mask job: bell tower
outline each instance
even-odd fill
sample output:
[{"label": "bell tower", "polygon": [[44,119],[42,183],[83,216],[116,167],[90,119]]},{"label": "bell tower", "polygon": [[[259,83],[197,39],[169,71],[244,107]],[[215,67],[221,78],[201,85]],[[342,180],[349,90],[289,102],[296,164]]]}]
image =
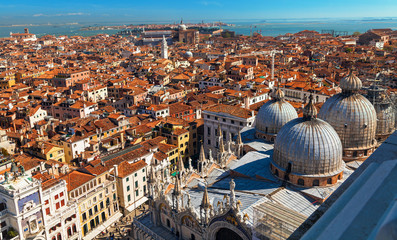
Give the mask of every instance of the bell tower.
[{"label": "bell tower", "polygon": [[168,47],[167,42],[164,35],[163,34],[163,38],[161,46],[161,58],[166,59],[168,59]]}]

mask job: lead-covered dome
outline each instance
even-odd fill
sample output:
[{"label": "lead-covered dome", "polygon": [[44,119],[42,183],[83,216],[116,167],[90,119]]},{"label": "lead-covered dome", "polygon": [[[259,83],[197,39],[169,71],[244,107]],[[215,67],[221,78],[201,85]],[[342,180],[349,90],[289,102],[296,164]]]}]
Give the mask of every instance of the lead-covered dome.
[{"label": "lead-covered dome", "polygon": [[281,89],[277,89],[274,94],[273,99],[264,104],[260,109],[256,117],[256,127],[257,137],[261,138],[265,138],[270,141],[274,141],[274,139],[281,128],[285,124],[291,120],[298,117],[297,113],[295,109],[291,104],[284,100],[284,94]]},{"label": "lead-covered dome", "polygon": [[364,160],[372,153],[376,144],[375,136],[377,123],[376,114],[374,107],[366,98],[358,93],[358,91],[362,85],[360,79],[350,72],[348,76],[342,79],[340,85],[342,89],[342,93],[335,95],[327,100],[322,107],[318,117],[328,122],[337,132],[341,140],[343,148],[343,156],[345,161]]},{"label": "lead-covered dome", "polygon": [[275,141],[272,165],[272,171],[275,175],[292,183],[297,185],[308,186],[322,186],[335,183],[342,177],[343,171],[345,165],[342,159],[342,145],[338,135],[331,125],[324,121],[316,118],[317,111],[311,99],[304,109],[304,117],[294,119],[283,126],[279,132]]},{"label": "lead-covered dome", "polygon": [[367,88],[367,93],[366,97],[373,105],[375,109],[377,116],[377,121],[376,136],[377,144],[379,145],[391,135],[395,130],[395,110],[391,99],[388,97],[386,88],[383,88],[376,85],[373,85]]}]

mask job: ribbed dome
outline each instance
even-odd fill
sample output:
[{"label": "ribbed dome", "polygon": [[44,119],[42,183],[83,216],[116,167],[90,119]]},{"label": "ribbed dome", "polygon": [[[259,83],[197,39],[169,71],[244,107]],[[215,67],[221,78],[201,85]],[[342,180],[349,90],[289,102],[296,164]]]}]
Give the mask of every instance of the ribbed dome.
[{"label": "ribbed dome", "polygon": [[362,83],[360,79],[354,74],[352,70],[350,70],[349,74],[340,81],[340,87],[341,87],[343,91],[350,92],[354,92],[360,90],[362,87]]},{"label": "ribbed dome", "polygon": [[375,139],[376,125],[376,113],[372,104],[362,95],[353,93],[349,94],[340,93],[328,99],[321,108],[319,113],[319,117],[331,124],[338,134],[341,140],[343,147],[348,150],[352,150],[367,149],[373,147],[376,143]]},{"label": "ribbed dome", "polygon": [[291,173],[297,175],[302,175],[310,177],[321,176],[319,177],[332,176],[338,174],[343,171],[344,165],[342,158],[342,146],[338,135],[331,125],[324,121],[313,117],[304,117],[295,119],[289,122],[282,127],[277,136],[274,146],[273,163],[276,167],[281,168],[287,171],[289,163],[291,163]]},{"label": "ribbed dome", "polygon": [[392,105],[380,104],[375,104],[375,110],[377,114],[377,127],[376,134],[378,135],[391,134],[394,132],[395,128],[395,113]]},{"label": "ribbed dome", "polygon": [[275,93],[274,98],[263,105],[260,109],[256,117],[256,130],[265,134],[277,134],[281,127],[289,121],[298,117],[297,113],[294,107],[289,103],[283,99],[284,94],[279,88]]},{"label": "ribbed dome", "polygon": [[392,100],[387,96],[387,89],[380,87],[376,85],[367,88],[367,93],[366,97],[373,105],[375,109],[377,116],[377,128],[376,133],[377,137],[384,136],[382,137],[387,137],[394,132],[395,128],[395,112],[394,108],[392,104]]}]

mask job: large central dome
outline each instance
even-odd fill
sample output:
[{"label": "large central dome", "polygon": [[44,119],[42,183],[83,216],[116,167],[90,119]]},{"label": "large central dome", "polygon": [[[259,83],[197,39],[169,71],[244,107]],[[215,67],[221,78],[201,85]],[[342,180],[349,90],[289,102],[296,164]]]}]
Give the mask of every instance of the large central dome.
[{"label": "large central dome", "polygon": [[297,113],[295,109],[291,104],[284,100],[284,94],[281,89],[277,89],[274,95],[274,98],[263,105],[260,109],[256,117],[256,134],[258,138],[264,138],[268,140],[273,142],[277,134],[283,125],[293,119],[298,117]]},{"label": "large central dome", "polygon": [[338,135],[331,125],[324,121],[316,118],[317,111],[311,99],[304,109],[304,117],[295,119],[284,125],[279,132],[275,141],[272,165],[272,172],[277,176],[294,184],[310,187],[311,186],[323,186],[336,183],[342,176],[342,172],[345,165],[342,159],[342,145]]},{"label": "large central dome", "polygon": [[375,136],[376,130],[376,113],[373,105],[363,96],[358,93],[362,85],[360,79],[350,72],[349,75],[343,78],[340,83],[342,89],[342,93],[335,95],[327,100],[322,107],[318,117],[324,120],[331,124],[338,134],[341,140],[343,148],[343,156],[345,161],[364,160],[372,153],[376,144]]}]

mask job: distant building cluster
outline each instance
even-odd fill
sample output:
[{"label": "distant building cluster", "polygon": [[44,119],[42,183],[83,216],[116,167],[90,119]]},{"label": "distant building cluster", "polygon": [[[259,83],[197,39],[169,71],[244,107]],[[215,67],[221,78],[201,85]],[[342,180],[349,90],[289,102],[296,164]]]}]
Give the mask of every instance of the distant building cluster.
[{"label": "distant building cluster", "polygon": [[135,239],[287,239],[343,184],[349,183],[349,177],[394,133],[397,125],[396,110],[397,78],[396,70],[397,35],[390,29],[373,29],[359,35],[337,37],[308,30],[276,37],[258,35],[241,36],[229,31],[200,32],[194,28],[188,28],[182,21],[178,29],[142,31],[141,35],[49,36],[38,37],[27,29],[22,33],[11,33],[10,37],[0,39],[0,239],[93,239],[106,234],[122,219],[134,227],[128,237]]}]

